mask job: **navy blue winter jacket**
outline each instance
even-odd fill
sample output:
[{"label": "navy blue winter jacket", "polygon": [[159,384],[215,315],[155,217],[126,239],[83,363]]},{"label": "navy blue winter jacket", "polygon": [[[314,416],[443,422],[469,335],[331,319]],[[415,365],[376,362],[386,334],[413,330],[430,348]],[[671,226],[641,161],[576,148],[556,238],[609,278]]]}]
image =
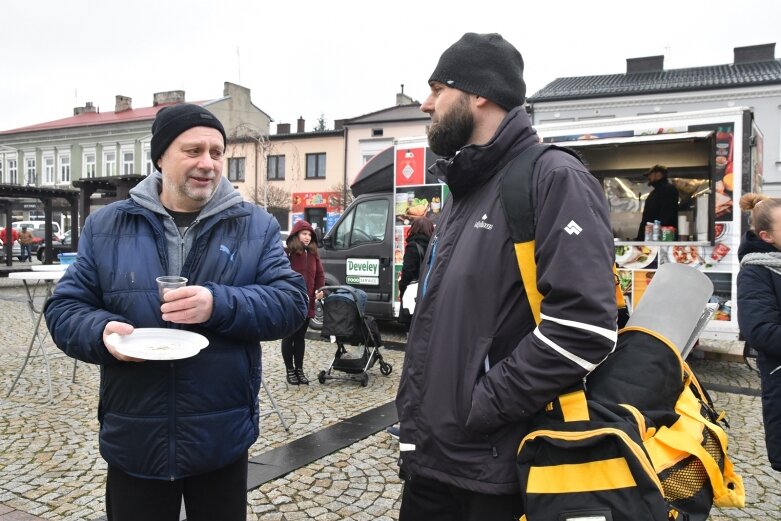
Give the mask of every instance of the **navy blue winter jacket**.
[{"label": "navy blue winter jacket", "polygon": [[201,220],[187,232],[197,234],[180,272],[193,285],[206,286],[214,295],[213,315],[207,322],[183,328],[205,335],[211,343],[195,357],[174,361],[119,362],[107,351],[101,336],[107,321],[122,321],[137,327],[184,327],[162,321],[155,277],[168,273],[168,253],[163,222],[164,217],[130,199],[112,204],[89,217],[82,232],[77,261],[69,267],[45,309],[45,319],[56,345],[71,357],[101,366],[99,414],[101,453],[108,464],[138,478],[177,479],[218,469],[235,461],[257,440],[259,415],[258,395],[261,375],[260,340],[278,339],[295,331],[305,319],[307,303],[303,278],[292,270],[280,243],[277,223],[269,214],[247,203],[238,203]]}]

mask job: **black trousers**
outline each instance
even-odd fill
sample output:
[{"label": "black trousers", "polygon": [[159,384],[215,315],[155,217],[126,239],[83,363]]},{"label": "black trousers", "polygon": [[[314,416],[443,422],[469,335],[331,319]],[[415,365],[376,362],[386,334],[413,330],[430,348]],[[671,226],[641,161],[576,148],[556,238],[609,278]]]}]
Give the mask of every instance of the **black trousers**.
[{"label": "black trousers", "polygon": [[777,471],[781,471],[781,357],[772,357],[760,352],[757,357],[757,363],[760,373],[762,392],[762,412],[768,458],[772,468]]},{"label": "black trousers", "polygon": [[188,521],[246,521],[248,456],[246,452],[239,460],[227,466],[205,474],[173,481],[146,479],[133,477],[113,467],[108,467],[106,491],[106,508],[108,521],[178,521],[183,497]]},{"label": "black trousers", "polygon": [[399,521],[518,521],[523,511],[520,494],[504,495],[490,495],[473,492],[415,475],[413,479],[405,481],[403,490]]},{"label": "black trousers", "polygon": [[299,329],[291,335],[283,339],[281,344],[282,354],[286,369],[303,369],[303,364],[305,349],[305,337],[311,319],[307,318]]}]

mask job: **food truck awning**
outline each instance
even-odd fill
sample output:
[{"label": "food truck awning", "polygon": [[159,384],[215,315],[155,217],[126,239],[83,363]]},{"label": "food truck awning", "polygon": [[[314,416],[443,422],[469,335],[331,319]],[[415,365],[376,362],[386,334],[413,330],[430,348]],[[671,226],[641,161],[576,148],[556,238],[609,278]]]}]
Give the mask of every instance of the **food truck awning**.
[{"label": "food truck awning", "polygon": [[[583,139],[563,142],[567,147],[577,147],[600,146],[638,143],[658,143],[684,141],[694,141],[707,139],[713,135],[715,131],[696,131],[692,132],[667,133],[619,137]],[[556,143],[556,138],[552,135],[550,139]]]}]

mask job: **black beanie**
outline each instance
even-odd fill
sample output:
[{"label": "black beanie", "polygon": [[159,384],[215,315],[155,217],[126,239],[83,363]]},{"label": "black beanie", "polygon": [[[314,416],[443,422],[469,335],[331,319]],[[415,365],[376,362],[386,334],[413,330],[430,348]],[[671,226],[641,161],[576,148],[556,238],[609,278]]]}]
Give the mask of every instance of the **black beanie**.
[{"label": "black beanie", "polygon": [[523,78],[523,59],[518,50],[497,33],[484,34],[466,33],[462,38],[451,46],[442,55],[428,83],[436,81],[457,89],[484,97],[509,111],[524,103],[526,87]]},{"label": "black beanie", "polygon": [[214,128],[221,133],[225,144],[227,140],[225,131],[220,121],[209,111],[201,106],[187,103],[183,103],[165,107],[158,112],[152,126],[151,153],[152,164],[157,168],[157,162],[171,143],[181,134],[190,128],[202,126]]}]

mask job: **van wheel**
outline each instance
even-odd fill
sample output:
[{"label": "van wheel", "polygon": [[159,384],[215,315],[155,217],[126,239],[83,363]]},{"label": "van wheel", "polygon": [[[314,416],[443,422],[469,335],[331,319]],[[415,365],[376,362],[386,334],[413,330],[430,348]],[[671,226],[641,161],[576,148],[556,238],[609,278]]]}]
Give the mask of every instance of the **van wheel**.
[{"label": "van wheel", "polygon": [[313,329],[318,331],[322,329],[323,325],[323,308],[321,300],[316,300],[315,305],[315,317],[310,320],[309,327]]}]

